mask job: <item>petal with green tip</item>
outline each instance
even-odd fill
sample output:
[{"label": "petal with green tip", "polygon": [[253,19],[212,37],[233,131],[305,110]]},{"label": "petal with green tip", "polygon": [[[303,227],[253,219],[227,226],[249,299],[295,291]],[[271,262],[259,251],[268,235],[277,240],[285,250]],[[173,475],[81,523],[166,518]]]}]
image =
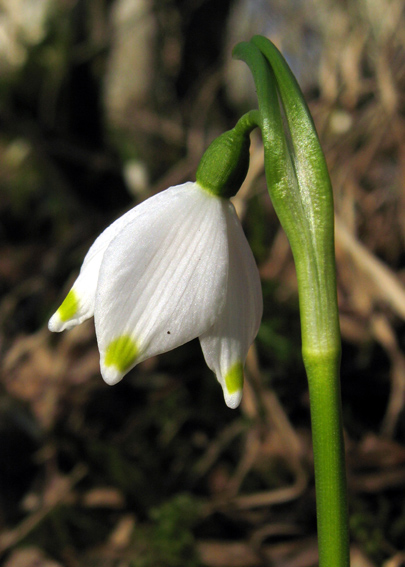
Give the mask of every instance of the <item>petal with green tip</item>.
[{"label": "petal with green tip", "polygon": [[94,305],[99,272],[104,253],[111,240],[121,231],[124,226],[135,219],[138,215],[142,214],[142,208],[139,206],[132,209],[114,222],[100,234],[88,251],[83,262],[79,275],[63,303],[51,318],[48,324],[49,329],[54,332],[59,332],[73,327],[81,323],[94,315]]},{"label": "petal with green tip", "polygon": [[[215,323],[225,304],[226,284],[228,273],[228,249],[226,216],[227,202],[206,192],[196,183],[187,183],[181,186],[174,187],[147,201],[147,211],[125,226],[111,242],[104,254],[97,287],[95,311],[95,324],[101,359],[102,376],[109,383],[116,383],[137,363],[150,357],[168,351],[189,341],[203,333]],[[126,368],[107,364],[109,344],[120,336],[131,337],[140,352]]]},{"label": "petal with green tip", "polygon": [[48,326],[51,331],[58,332],[71,328],[83,322],[94,315],[96,292],[100,268],[106,249],[114,238],[130,223],[136,222],[136,219],[144,215],[148,215],[151,202],[154,202],[154,209],[165,205],[166,200],[165,192],[162,192],[136,206],[120,217],[102,232],[90,248],[85,257],[78,277],[72,287],[65,301],[69,298],[69,295],[73,292],[77,302],[77,308],[75,312],[71,312],[69,317],[61,318],[59,310],[51,317]]},{"label": "petal with green tip", "polygon": [[215,372],[217,378],[223,389],[225,401],[229,407],[234,408],[238,406],[241,400],[243,383],[243,366],[249,349],[258,331],[262,315],[263,303],[259,273],[251,250],[233,206],[230,202],[227,207],[227,229],[229,248],[229,262],[226,303],[222,312],[213,326],[200,336],[200,342],[207,365]]},{"label": "petal with green tip", "polygon": [[135,340],[130,335],[121,335],[110,342],[106,349],[104,360],[104,378],[106,382],[112,385],[116,382],[116,376],[127,372],[130,368],[134,366],[139,355],[139,347]]}]

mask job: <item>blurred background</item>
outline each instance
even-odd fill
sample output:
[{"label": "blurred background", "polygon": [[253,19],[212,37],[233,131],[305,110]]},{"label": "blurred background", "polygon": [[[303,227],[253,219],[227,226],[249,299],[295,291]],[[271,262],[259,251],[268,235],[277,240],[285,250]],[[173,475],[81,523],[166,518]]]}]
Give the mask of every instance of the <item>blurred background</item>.
[{"label": "blurred background", "polygon": [[317,565],[315,502],[308,394],[301,356],[297,288],[290,250],[266,192],[260,134],[252,134],[251,169],[235,203],[261,271],[265,308],[262,326],[246,365],[247,381],[240,410],[227,409],[219,386],[205,364],[197,341],[139,365],[113,389],[102,382],[92,320],[60,336],[48,333],[47,322],[76,277],[86,251],[100,231],[132,205],[169,186],[193,179],[200,156],[211,140],[234,124],[242,113],[256,106],[254,88],[245,64],[230,60],[233,44],[259,33],[270,37],[282,51],[300,82],[313,114],[329,166],[335,195],[337,266],[343,343],[342,392],[347,454],[353,567],[405,566],[405,80],[404,1],[398,0],[45,0],[0,0],[0,558],[5,567],[261,567],[313,567]]}]

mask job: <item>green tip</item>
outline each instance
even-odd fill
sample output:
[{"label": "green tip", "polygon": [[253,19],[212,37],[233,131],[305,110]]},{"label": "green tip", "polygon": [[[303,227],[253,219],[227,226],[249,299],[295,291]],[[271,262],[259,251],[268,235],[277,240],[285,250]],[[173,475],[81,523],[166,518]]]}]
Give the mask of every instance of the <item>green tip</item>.
[{"label": "green tip", "polygon": [[225,383],[227,390],[229,394],[233,394],[241,390],[242,390],[244,377],[243,370],[243,364],[239,362],[233,364],[225,376]]},{"label": "green tip", "polygon": [[78,310],[79,306],[79,301],[76,292],[72,289],[71,289],[63,302],[60,306],[57,311],[61,321],[64,322],[68,321],[74,317]]},{"label": "green tip", "polygon": [[121,372],[126,372],[134,363],[139,354],[139,350],[138,346],[131,336],[127,335],[123,335],[110,342],[107,348],[105,358],[105,365],[108,367],[113,366]]}]

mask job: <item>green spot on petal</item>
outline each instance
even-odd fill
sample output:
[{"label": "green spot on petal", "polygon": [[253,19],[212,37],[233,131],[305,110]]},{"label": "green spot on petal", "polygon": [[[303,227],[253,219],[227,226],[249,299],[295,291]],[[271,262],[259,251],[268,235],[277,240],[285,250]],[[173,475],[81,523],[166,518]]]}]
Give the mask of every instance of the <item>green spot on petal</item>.
[{"label": "green spot on petal", "polygon": [[243,367],[242,363],[238,362],[231,367],[225,376],[225,382],[227,390],[229,394],[233,394],[241,390],[242,390],[244,377],[243,372]]},{"label": "green spot on petal", "polygon": [[105,358],[105,364],[107,367],[112,366],[116,367],[119,371],[124,372],[128,370],[134,363],[139,354],[139,348],[133,339],[128,335],[122,335],[110,343],[107,348]]},{"label": "green spot on petal", "polygon": [[61,321],[65,322],[73,318],[77,312],[79,307],[79,301],[76,292],[72,289],[71,289],[63,302],[57,311]]}]

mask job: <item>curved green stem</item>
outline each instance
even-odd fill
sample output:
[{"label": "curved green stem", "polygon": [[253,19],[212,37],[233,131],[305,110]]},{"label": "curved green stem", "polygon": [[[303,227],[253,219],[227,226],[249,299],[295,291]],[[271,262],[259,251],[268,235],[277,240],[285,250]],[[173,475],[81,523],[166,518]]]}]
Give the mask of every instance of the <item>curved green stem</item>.
[{"label": "curved green stem", "polygon": [[260,126],[261,122],[260,113],[256,110],[251,110],[242,116],[235,125],[234,130],[243,134],[250,134],[256,127]]},{"label": "curved green stem", "polygon": [[325,160],[310,113],[295,78],[280,53],[268,39],[256,35],[250,43],[242,43],[236,46],[233,56],[246,62],[250,68],[254,79],[259,103],[260,123],[264,143],[266,177],[270,195],[277,214],[289,240],[295,261],[299,291],[303,357],[309,384],[315,469],[320,567],[347,567],[349,563],[349,544],[344,452],[341,413],[339,372],[341,351],[337,301],[334,248],[334,222],[332,190]]}]

